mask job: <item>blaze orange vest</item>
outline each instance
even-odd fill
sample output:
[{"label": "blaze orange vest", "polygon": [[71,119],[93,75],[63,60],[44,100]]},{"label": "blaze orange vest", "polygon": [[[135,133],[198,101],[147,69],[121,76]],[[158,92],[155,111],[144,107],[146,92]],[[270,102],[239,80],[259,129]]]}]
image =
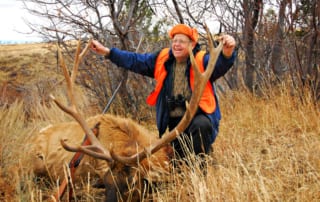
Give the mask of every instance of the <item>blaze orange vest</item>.
[{"label": "blaze orange vest", "polygon": [[[148,97],[146,103],[152,106],[154,106],[155,105],[158,97],[163,85],[163,83],[167,75],[167,72],[165,68],[165,63],[169,58],[169,48],[164,48],[159,54],[156,61],[154,73],[154,77],[156,81],[156,85],[155,88]],[[212,85],[208,80],[202,96],[200,100],[199,105],[202,110],[207,113],[213,113],[216,107],[216,104]],[[205,53],[205,51],[200,51],[196,54],[195,58],[196,62],[197,63],[200,70],[200,72],[204,72],[205,69],[203,65],[203,60]],[[194,86],[194,74],[192,68],[190,68],[190,81],[191,89],[193,92]]]}]

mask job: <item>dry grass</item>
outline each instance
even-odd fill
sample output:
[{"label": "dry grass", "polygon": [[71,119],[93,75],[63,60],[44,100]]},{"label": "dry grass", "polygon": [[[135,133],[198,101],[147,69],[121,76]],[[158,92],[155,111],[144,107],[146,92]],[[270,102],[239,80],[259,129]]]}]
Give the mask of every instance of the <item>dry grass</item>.
[{"label": "dry grass", "polygon": [[198,165],[194,169],[187,168],[180,174],[173,174],[174,182],[159,192],[159,201],[320,201],[320,159],[319,155],[320,149],[320,116],[319,108],[315,107],[306,96],[304,104],[284,91],[268,100],[259,98],[243,92],[231,92],[226,96],[220,99],[222,107],[223,119],[221,123],[220,133],[214,145],[214,154],[207,159],[209,169],[206,178],[202,175]]},{"label": "dry grass", "polygon": [[[223,119],[221,123],[220,133],[214,146],[214,154],[207,157],[208,174],[204,176],[197,159],[191,159],[193,166],[186,166],[178,172],[174,171],[169,178],[174,179],[169,183],[164,183],[153,188],[153,196],[159,201],[318,201],[320,197],[320,128],[319,109],[306,97],[303,104],[296,98],[291,96],[284,91],[271,99],[258,98],[244,92],[231,92],[226,96],[220,98]],[[28,158],[21,150],[34,131],[47,124],[67,120],[57,108],[53,107],[49,109],[41,105],[37,106],[39,113],[31,123],[26,121],[22,115],[23,103],[16,103],[8,108],[2,108],[0,112],[0,125],[2,129],[0,137],[1,145],[1,162],[2,180],[7,183],[0,182],[2,200],[10,199],[25,201],[40,201],[40,195],[47,191],[44,187],[39,187],[32,179],[32,175],[26,172],[28,166],[23,160]],[[83,201],[93,201],[101,196],[101,192],[94,189],[84,191],[78,190],[78,194],[82,195]],[[51,117],[60,117],[55,120]]]},{"label": "dry grass", "polygon": [[[223,118],[221,122],[220,133],[214,145],[214,153],[206,158],[207,174],[203,176],[203,170],[199,164],[199,159],[191,156],[192,166],[184,166],[179,170],[173,170],[169,177],[170,182],[158,184],[152,188],[152,197],[159,201],[294,201],[320,201],[320,113],[319,106],[315,106],[310,97],[298,98],[291,95],[285,87],[280,90],[268,93],[272,98],[270,99],[256,97],[246,92],[229,92],[224,96],[219,97]],[[1,105],[0,113],[0,201],[42,201],[42,197],[51,191],[55,183],[35,182],[34,177],[28,170],[33,162],[29,161],[24,149],[28,147],[28,142],[37,130],[49,124],[70,120],[70,118],[53,105],[41,105],[41,99],[33,96],[32,102],[27,103],[28,108],[32,108],[32,116],[26,112],[26,102],[16,101],[9,105]],[[40,77],[53,73],[56,65],[54,61],[44,59],[50,57],[54,58],[53,52],[45,52],[42,47],[49,48],[46,44],[31,45],[27,43],[26,47],[12,45],[0,46],[0,83],[8,81],[33,85]],[[85,189],[76,189],[76,193],[81,198],[77,201],[101,201],[103,190],[90,188],[87,182],[83,182]],[[50,92],[63,99],[63,94],[60,87]],[[81,92],[80,94],[83,104],[81,108],[85,110],[88,102]],[[87,117],[95,112],[86,110]],[[34,50],[25,53],[25,49]],[[46,54],[45,58],[40,54]],[[21,81],[22,76],[25,80]]]}]

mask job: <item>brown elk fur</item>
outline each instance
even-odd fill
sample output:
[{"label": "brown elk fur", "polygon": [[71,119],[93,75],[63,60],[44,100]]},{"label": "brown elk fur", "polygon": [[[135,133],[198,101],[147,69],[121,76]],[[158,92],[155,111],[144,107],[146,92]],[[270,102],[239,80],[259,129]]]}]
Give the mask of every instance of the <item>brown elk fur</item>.
[{"label": "brown elk fur", "polygon": [[[66,151],[60,144],[61,139],[65,140],[68,145],[80,145],[84,138],[84,133],[78,122],[68,122],[50,126],[42,130],[31,140],[32,144],[31,150],[33,159],[34,171],[36,175],[49,175],[55,180],[59,178],[62,179],[65,177],[64,170],[64,165],[69,163],[74,153]],[[157,139],[157,135],[144,128],[130,119],[104,114],[106,115],[99,115],[89,118],[87,122],[91,128],[97,123],[100,122],[100,126],[98,140],[108,149],[122,156],[130,156],[148,146]],[[169,167],[169,162],[173,153],[171,147],[164,147],[154,154],[151,157],[140,162],[139,171],[142,171],[141,175],[144,176],[153,171],[167,171]],[[80,179],[80,177],[86,177],[89,172],[96,174],[102,179],[105,173],[109,170],[109,166],[107,162],[103,160],[99,160],[85,155],[75,173],[75,180]]]}]

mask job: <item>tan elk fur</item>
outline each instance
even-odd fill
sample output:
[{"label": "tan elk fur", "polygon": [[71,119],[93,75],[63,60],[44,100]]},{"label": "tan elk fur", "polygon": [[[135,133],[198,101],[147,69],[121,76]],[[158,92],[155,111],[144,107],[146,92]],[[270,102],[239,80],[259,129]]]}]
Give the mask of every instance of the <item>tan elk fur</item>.
[{"label": "tan elk fur", "polygon": [[[78,122],[67,122],[50,126],[43,129],[32,139],[32,161],[34,166],[33,169],[36,175],[48,175],[55,180],[59,179],[61,180],[65,177],[64,170],[65,165],[69,163],[74,153],[66,151],[61,145],[60,140],[63,139],[68,145],[80,145],[84,138],[84,133]],[[112,115],[104,114],[106,115],[98,115],[87,119],[87,122],[90,127],[94,127],[96,123],[100,122],[99,134],[98,138],[102,144],[106,148],[121,156],[130,156],[147,147],[158,138],[156,134],[151,132],[132,120],[127,118],[123,118]],[[172,152],[170,147],[163,147],[149,158],[147,158],[140,162],[139,170],[142,171],[142,177],[153,171],[168,171],[169,161],[170,161]],[[86,177],[88,173],[97,174],[101,179],[109,168],[108,162],[85,155],[75,173],[75,180],[79,180],[82,177]]]}]

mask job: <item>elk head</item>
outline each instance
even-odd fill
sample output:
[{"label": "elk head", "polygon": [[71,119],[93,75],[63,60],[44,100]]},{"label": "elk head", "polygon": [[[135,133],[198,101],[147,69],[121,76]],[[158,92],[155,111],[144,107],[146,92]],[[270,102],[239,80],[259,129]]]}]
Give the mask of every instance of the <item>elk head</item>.
[{"label": "elk head", "polygon": [[80,151],[95,158],[101,159],[107,161],[111,168],[109,173],[106,173],[104,181],[106,186],[106,201],[112,201],[117,199],[117,192],[121,193],[120,196],[123,201],[125,198],[124,193],[128,183],[136,183],[139,177],[136,171],[141,161],[151,158],[156,152],[165,147],[168,147],[169,143],[179,136],[187,127],[190,123],[198,108],[198,105],[205,86],[209,79],[214,69],[218,57],[222,49],[222,42],[215,48],[209,31],[206,25],[205,26],[209,41],[210,59],[205,72],[201,73],[196,63],[190,46],[189,51],[190,57],[195,77],[195,87],[190,100],[190,103],[187,103],[186,112],[178,125],[171,131],[152,142],[147,147],[138,149],[134,154],[126,155],[119,154],[105,148],[93,133],[83,117],[78,110],[75,97],[74,96],[74,84],[79,65],[84,56],[87,52],[91,42],[91,39],[80,54],[80,42],[78,43],[73,70],[70,77],[60,51],[59,52],[61,64],[67,84],[68,96],[70,100],[70,106],[66,106],[52,96],[51,97],[58,106],[65,112],[72,116],[80,125],[92,143],[88,146],[71,146],[67,144],[61,139],[61,143],[67,151],[76,152]]}]

